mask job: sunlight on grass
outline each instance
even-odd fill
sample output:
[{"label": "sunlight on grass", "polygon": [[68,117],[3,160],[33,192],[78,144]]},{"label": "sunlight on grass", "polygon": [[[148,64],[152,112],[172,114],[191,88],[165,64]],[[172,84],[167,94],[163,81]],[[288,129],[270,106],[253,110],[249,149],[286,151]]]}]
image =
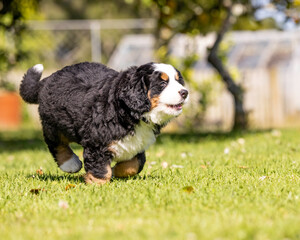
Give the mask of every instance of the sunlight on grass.
[{"label": "sunlight on grass", "polygon": [[[46,239],[219,239],[300,239],[300,211],[300,157],[299,130],[282,130],[279,134],[273,131],[259,132],[252,132],[241,134],[166,134],[159,137],[156,144],[147,151],[147,164],[139,176],[127,179],[115,179],[110,183],[101,187],[84,184],[82,177],[83,171],[74,175],[65,174],[58,169],[47,150],[46,146],[43,142],[41,132],[29,129],[25,131],[0,133],[0,239]],[[82,158],[82,150],[79,145],[74,145],[75,152]]]}]

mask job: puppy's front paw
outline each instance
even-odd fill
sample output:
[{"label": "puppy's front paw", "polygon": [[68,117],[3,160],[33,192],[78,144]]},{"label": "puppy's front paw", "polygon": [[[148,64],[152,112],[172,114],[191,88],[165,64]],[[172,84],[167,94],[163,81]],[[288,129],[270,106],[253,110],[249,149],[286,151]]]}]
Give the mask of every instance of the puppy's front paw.
[{"label": "puppy's front paw", "polygon": [[110,178],[98,178],[94,177],[91,173],[87,172],[89,173],[86,173],[84,178],[86,183],[88,184],[92,184],[95,183],[99,185],[102,185],[106,183],[110,182]]},{"label": "puppy's front paw", "polygon": [[136,175],[138,173],[139,167],[139,163],[137,158],[136,157],[131,160],[117,163],[114,167],[113,170],[113,176],[116,177],[120,178],[124,178]]},{"label": "puppy's front paw", "polygon": [[74,173],[79,172],[82,167],[82,163],[78,157],[77,155],[73,154],[71,158],[63,163],[63,164],[59,166],[59,167],[62,171],[70,173]]}]

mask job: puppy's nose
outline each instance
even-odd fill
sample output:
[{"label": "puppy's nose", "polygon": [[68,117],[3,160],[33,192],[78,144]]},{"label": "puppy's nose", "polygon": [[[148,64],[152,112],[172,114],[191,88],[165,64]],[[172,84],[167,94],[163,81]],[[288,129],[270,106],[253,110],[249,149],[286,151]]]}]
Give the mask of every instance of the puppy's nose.
[{"label": "puppy's nose", "polygon": [[180,96],[184,99],[186,99],[188,95],[188,91],[185,89],[183,89],[179,91]]}]

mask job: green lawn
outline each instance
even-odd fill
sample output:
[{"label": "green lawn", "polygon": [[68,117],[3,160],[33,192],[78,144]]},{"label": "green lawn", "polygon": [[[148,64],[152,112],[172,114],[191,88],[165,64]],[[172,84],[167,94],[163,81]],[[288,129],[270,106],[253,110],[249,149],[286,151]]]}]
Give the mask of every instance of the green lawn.
[{"label": "green lawn", "polygon": [[[67,175],[59,170],[52,159],[43,142],[40,131],[27,129],[16,132],[0,132],[0,239],[147,239],[185,239],[190,240],[201,239],[300,239],[300,130],[296,129],[276,131],[252,132],[241,134],[223,134],[201,135],[193,134],[185,135],[167,134],[160,136],[155,145],[148,150],[146,167],[138,177],[124,180],[115,179],[110,183],[103,186],[86,185],[81,178],[83,171],[75,175]],[[74,144],[75,152],[82,157],[82,149]],[[41,166],[43,172],[37,173]]]}]

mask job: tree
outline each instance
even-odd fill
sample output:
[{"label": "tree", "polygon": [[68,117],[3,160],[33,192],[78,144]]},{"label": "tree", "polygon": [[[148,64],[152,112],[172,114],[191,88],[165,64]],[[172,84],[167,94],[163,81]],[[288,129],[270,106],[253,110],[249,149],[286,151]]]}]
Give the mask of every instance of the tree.
[{"label": "tree", "polygon": [[[200,33],[204,35],[211,32],[216,32],[216,38],[213,46],[208,51],[209,53],[207,59],[220,75],[228,90],[232,94],[234,101],[234,106],[235,112],[233,129],[235,130],[247,128],[247,115],[244,109],[243,100],[244,93],[242,87],[234,81],[226,67],[219,56],[219,47],[227,31],[231,29],[240,29],[256,30],[266,28],[277,28],[280,24],[273,19],[269,18],[257,20],[254,14],[265,7],[266,1],[230,0],[152,0],[158,16],[156,33],[157,47],[166,46],[177,33],[186,33],[195,35]],[[285,22],[292,20],[295,22],[299,21],[299,16],[295,11],[295,7],[300,1],[270,0],[267,5],[272,7],[286,16]],[[146,4],[150,4],[148,0],[144,0]]]},{"label": "tree", "polygon": [[24,20],[28,19],[36,12],[38,5],[38,0],[3,0],[0,9],[0,72],[3,74],[14,66],[21,59],[27,56],[30,52],[24,52],[21,48],[22,44],[20,44],[23,35],[26,29],[26,24],[25,26]]}]

